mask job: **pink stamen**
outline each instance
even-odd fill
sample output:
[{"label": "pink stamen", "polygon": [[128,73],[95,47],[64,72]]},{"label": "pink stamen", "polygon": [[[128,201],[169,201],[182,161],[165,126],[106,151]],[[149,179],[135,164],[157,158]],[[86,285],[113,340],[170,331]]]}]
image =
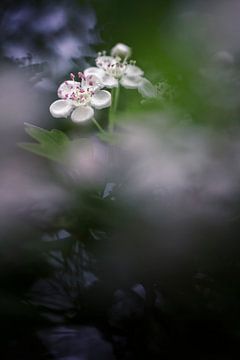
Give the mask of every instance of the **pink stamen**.
[{"label": "pink stamen", "polygon": [[81,79],[85,80],[86,79],[85,75],[81,72],[78,72],[78,75],[79,79],[80,79],[83,80]]}]

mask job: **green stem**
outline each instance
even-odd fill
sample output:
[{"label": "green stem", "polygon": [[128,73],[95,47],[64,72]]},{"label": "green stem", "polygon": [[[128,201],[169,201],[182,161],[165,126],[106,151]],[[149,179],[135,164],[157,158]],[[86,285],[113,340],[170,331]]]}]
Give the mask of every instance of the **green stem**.
[{"label": "green stem", "polygon": [[114,114],[116,113],[119,99],[120,90],[120,86],[118,86],[115,91],[115,96],[114,100],[113,109]]},{"label": "green stem", "polygon": [[100,125],[95,118],[92,118],[92,120],[95,125],[101,133],[106,134],[106,133],[102,127]]},{"label": "green stem", "polygon": [[116,114],[117,109],[118,105],[120,90],[120,86],[116,87],[118,88],[113,88],[112,92],[112,96],[113,100],[111,110],[110,108],[109,125],[109,130],[111,133],[114,129],[114,125]]}]

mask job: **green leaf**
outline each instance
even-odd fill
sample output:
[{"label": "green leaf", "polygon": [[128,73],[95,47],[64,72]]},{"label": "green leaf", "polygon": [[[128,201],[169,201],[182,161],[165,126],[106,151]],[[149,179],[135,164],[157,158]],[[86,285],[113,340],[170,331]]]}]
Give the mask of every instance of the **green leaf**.
[{"label": "green leaf", "polygon": [[60,144],[65,143],[69,141],[69,139],[62,131],[55,129],[49,131],[31,124],[25,123],[25,131],[33,138],[41,143],[50,142]]},{"label": "green leaf", "polygon": [[46,148],[44,149],[41,145],[33,143],[20,143],[17,145],[21,148],[37,155],[42,156],[54,161],[60,161],[62,160]]},{"label": "green leaf", "polygon": [[22,148],[35,154],[48,158],[48,159],[60,162],[64,162],[63,157],[67,149],[71,143],[70,139],[61,131],[56,129],[50,130],[46,130],[31,124],[25,123],[25,131],[34,139],[38,141],[38,143],[19,143],[18,145]]}]

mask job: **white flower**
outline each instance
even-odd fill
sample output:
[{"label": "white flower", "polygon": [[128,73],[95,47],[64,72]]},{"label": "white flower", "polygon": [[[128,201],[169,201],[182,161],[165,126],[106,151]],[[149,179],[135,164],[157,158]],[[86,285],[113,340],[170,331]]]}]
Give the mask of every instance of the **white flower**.
[{"label": "white flower", "polygon": [[85,70],[84,73],[85,76],[94,75],[100,78],[102,83],[104,87],[111,88],[118,87],[119,84],[125,88],[130,89],[140,89],[142,82],[145,82],[147,80],[143,77],[144,73],[143,70],[137,66],[136,66],[134,61],[130,61],[129,63],[117,56],[109,56],[104,52],[99,54],[96,60],[96,67],[91,67]]},{"label": "white flower", "polygon": [[157,86],[154,86],[150,81],[145,78],[144,78],[138,88],[139,93],[144,97],[147,98],[153,98],[157,97],[158,94],[157,90]]},{"label": "white flower", "polygon": [[117,43],[111,50],[111,56],[119,56],[121,58],[126,59],[130,57],[131,55],[131,48],[126,45],[122,43]]},{"label": "white flower", "polygon": [[102,86],[101,82],[97,76],[93,74],[85,75],[79,72],[79,82],[75,81],[75,76],[71,73],[71,80],[66,81],[59,86],[58,91],[58,97],[62,100],[57,100],[51,104],[49,109],[52,116],[56,118],[68,117],[71,113],[71,120],[77,123],[86,121],[92,119],[94,116],[94,109],[102,109],[111,106],[111,93],[105,90],[100,90]]}]

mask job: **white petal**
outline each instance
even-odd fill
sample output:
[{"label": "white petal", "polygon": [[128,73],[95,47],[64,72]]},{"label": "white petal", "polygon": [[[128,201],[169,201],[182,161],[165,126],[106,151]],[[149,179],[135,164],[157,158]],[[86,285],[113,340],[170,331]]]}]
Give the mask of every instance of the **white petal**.
[{"label": "white petal", "polygon": [[97,109],[102,109],[111,106],[111,96],[110,92],[109,92],[105,90],[101,90],[92,96],[91,101],[91,105]]},{"label": "white petal", "polygon": [[142,78],[142,80],[139,84],[138,89],[139,93],[144,97],[153,98],[157,96],[157,90],[156,86],[153,85],[148,79],[144,78]]},{"label": "white petal", "polygon": [[120,84],[124,87],[128,89],[137,89],[139,85],[142,80],[142,77],[133,77],[123,76],[121,80],[120,79]]},{"label": "white petal", "polygon": [[102,79],[102,83],[105,87],[110,88],[118,87],[118,80],[112,76],[107,74],[105,74]]},{"label": "white petal", "polygon": [[89,106],[79,106],[72,112],[71,117],[72,121],[78,123],[87,121],[94,117],[94,110]]},{"label": "white petal", "polygon": [[109,64],[111,64],[111,63],[114,59],[114,57],[110,56],[102,55],[104,56],[98,56],[96,59],[96,64],[98,68],[106,70]]},{"label": "white petal", "polygon": [[84,72],[85,77],[86,76],[90,75],[94,75],[101,79],[104,76],[105,72],[105,71],[97,67],[89,67],[91,68],[87,68]]},{"label": "white petal", "polygon": [[56,118],[58,118],[67,117],[71,112],[73,108],[73,106],[66,100],[57,100],[51,104],[49,110],[52,116]]},{"label": "white petal", "polygon": [[81,85],[83,89],[89,89],[94,92],[102,88],[103,87],[102,80],[97,76],[93,74],[89,74],[85,76],[85,79],[83,79]]},{"label": "white petal", "polygon": [[132,77],[141,76],[144,74],[143,70],[136,66],[131,64],[128,64],[126,68],[125,73],[128,77]]},{"label": "white petal", "polygon": [[126,45],[122,43],[117,43],[111,50],[111,55],[114,56],[118,56],[124,59],[125,57],[125,59],[129,57],[130,57],[131,53],[131,48]]},{"label": "white petal", "polygon": [[77,91],[75,90],[80,87],[80,83],[75,81],[69,80],[61,84],[58,89],[58,97],[66,100],[73,91]]}]

